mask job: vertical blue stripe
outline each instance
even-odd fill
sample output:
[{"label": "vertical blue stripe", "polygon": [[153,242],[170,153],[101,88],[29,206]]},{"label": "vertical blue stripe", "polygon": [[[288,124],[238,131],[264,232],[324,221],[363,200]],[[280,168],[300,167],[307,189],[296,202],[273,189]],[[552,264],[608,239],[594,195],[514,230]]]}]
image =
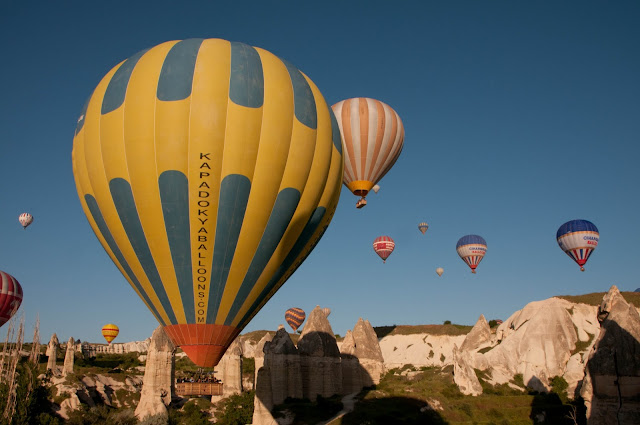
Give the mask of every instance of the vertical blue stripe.
[{"label": "vertical blue stripe", "polygon": [[183,173],[173,170],[162,172],[159,178],[159,188],[164,220],[175,273],[187,323],[195,323],[194,295],[191,252],[188,194],[188,179]]},{"label": "vertical blue stripe", "polygon": [[246,209],[251,186],[250,180],[244,175],[233,174],[226,177],[221,181],[214,251],[211,272],[211,282],[208,305],[206,323],[214,323],[219,307],[235,252]]},{"label": "vertical blue stripe", "polygon": [[312,91],[307,81],[299,70],[288,62],[281,59],[287,68],[290,76],[294,92],[294,112],[296,119],[311,129],[317,129],[317,115],[315,99]]},{"label": "vertical blue stripe", "polygon": [[165,311],[171,324],[177,324],[174,312],[170,303],[153,258],[144,233],[137,211],[131,188],[128,182],[121,178],[114,178],[109,183],[111,194],[117,211],[126,233],[137,257]]},{"label": "vertical blue stripe", "polygon": [[[268,283],[239,323],[240,328],[244,327],[253,316],[255,314],[255,310],[260,304],[271,292],[277,284],[287,272],[293,273],[312,251],[317,243],[321,238],[326,228],[320,233],[315,241],[310,241],[325,216],[326,210],[324,207],[318,207],[311,216],[291,250]],[[309,244],[310,242],[312,245],[304,257],[297,259],[300,255]]]},{"label": "vertical blue stripe", "polygon": [[264,81],[262,63],[259,54],[253,47],[237,42],[231,42],[231,68],[229,98],[238,105],[253,108],[258,108],[263,105],[264,97]]},{"label": "vertical blue stripe", "polygon": [[169,51],[163,63],[162,69],[159,78],[157,89],[157,98],[162,101],[174,101],[186,99],[191,95],[195,65],[199,50],[204,39],[188,39],[176,43]]},{"label": "vertical blue stripe", "polygon": [[293,217],[299,202],[301,194],[297,189],[291,188],[285,188],[278,195],[261,239],[253,258],[225,321],[225,325],[229,326],[256,283],[262,272],[274,253]]},{"label": "vertical blue stripe", "polygon": [[103,100],[101,108],[101,114],[106,114],[119,108],[124,102],[128,84],[133,70],[139,60],[148,50],[147,49],[133,55],[122,64],[114,74],[107,87]]},{"label": "vertical blue stripe", "polygon": [[328,108],[330,113],[332,129],[332,137],[333,143],[341,156],[342,154],[342,139],[338,123],[332,108]]},{"label": "vertical blue stripe", "polygon": [[88,194],[85,197],[85,201],[96,224],[102,236],[113,253],[120,265],[124,270],[129,279],[133,284],[149,307],[152,313],[155,317],[163,326],[167,325],[162,318],[128,264],[112,236],[108,228],[95,199],[92,195]]}]

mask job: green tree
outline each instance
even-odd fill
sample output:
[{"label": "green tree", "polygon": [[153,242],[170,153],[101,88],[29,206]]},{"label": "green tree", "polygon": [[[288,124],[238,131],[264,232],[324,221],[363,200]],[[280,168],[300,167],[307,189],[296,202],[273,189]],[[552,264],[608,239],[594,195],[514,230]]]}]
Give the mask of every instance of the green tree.
[{"label": "green tree", "polygon": [[254,406],[254,391],[244,392],[240,394],[232,396],[218,403],[218,409],[216,412],[216,423],[220,425],[244,425],[252,422]]}]

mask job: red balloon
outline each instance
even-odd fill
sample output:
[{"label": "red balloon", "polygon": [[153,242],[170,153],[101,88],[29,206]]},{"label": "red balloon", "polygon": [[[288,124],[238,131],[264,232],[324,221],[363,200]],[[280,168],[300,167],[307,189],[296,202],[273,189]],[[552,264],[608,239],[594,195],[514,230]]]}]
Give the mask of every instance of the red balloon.
[{"label": "red balloon", "polygon": [[0,326],[4,325],[16,312],[19,308],[22,302],[23,294],[21,286],[15,278],[6,272],[0,271]]},{"label": "red balloon", "polygon": [[393,239],[388,236],[380,236],[374,240],[373,244],[373,248],[376,253],[382,258],[384,264],[386,260],[393,251],[395,246]]}]

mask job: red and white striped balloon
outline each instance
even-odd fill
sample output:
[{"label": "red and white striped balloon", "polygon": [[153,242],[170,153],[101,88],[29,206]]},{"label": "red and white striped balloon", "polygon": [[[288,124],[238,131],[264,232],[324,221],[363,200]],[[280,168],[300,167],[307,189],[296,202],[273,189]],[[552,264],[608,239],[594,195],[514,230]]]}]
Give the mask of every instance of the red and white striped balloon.
[{"label": "red and white striped balloon", "polygon": [[21,286],[15,278],[6,272],[0,271],[0,326],[4,325],[16,312],[20,306],[23,298],[23,294]]},{"label": "red and white striped balloon", "polygon": [[386,260],[393,251],[395,247],[395,243],[394,243],[393,239],[388,236],[380,236],[375,239],[373,243],[373,248],[377,255],[378,254],[383,261],[383,263],[386,263]]},{"label": "red and white striped balloon", "polygon": [[21,213],[19,217],[19,221],[20,223],[23,227],[25,230],[33,221],[33,217],[31,214],[27,213]]}]

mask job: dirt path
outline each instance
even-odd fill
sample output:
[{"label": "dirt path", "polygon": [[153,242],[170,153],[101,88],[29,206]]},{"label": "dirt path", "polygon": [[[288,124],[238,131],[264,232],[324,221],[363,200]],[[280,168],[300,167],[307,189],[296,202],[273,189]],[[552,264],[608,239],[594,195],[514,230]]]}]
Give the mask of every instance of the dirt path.
[{"label": "dirt path", "polygon": [[343,409],[339,412],[333,417],[326,421],[321,422],[316,425],[331,425],[335,421],[350,412],[353,411],[355,403],[355,398],[358,393],[353,393],[342,397]]}]

